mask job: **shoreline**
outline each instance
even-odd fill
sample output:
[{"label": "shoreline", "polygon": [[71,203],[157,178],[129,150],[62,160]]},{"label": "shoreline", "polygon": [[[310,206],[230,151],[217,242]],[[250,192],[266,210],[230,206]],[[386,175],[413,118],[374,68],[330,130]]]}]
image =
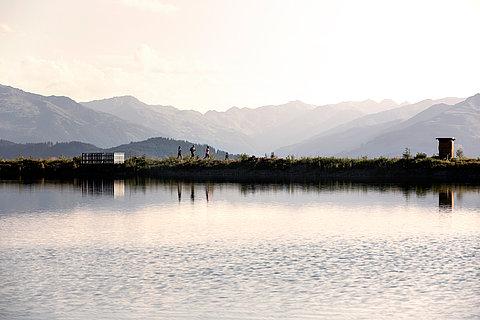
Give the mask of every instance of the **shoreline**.
[{"label": "shoreline", "polygon": [[371,159],[307,158],[294,159],[288,158],[257,158],[253,157],[227,161],[211,159],[184,159],[178,160],[173,158],[153,159],[133,157],[120,164],[82,165],[78,158],[52,160],[30,159],[0,160],[0,179],[60,179],[83,178],[89,179],[102,178],[133,178],[138,177],[176,180],[224,182],[318,182],[326,180],[340,180],[358,182],[417,182],[421,183],[438,182],[449,182],[472,183],[480,182],[480,159],[456,159],[448,161],[430,158],[414,159],[382,158]]}]

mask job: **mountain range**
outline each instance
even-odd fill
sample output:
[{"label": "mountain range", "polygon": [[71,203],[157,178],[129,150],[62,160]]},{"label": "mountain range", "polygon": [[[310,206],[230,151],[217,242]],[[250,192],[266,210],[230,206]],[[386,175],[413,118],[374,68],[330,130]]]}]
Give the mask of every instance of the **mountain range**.
[{"label": "mountain range", "polygon": [[261,154],[268,153],[280,147],[302,141],[314,134],[318,133],[362,116],[369,112],[394,108],[398,106],[393,100],[386,100],[378,102],[371,100],[359,102],[345,102],[331,105],[317,106],[297,101],[292,101],[285,104],[265,106],[253,109],[233,107],[224,112],[209,111],[204,114],[196,111],[186,110],[180,110],[170,106],[148,105],[131,96],[125,96],[87,102],[82,102],[82,105],[99,112],[111,114],[126,121],[130,121],[138,125],[144,126],[161,136],[205,142],[223,149],[238,153]]},{"label": "mountain range", "polygon": [[461,145],[467,156],[478,156],[480,152],[480,101],[479,94],[468,98],[446,98],[435,100],[425,100],[415,103],[397,103],[391,100],[348,102],[318,106],[298,101],[293,101],[280,105],[272,105],[255,108],[231,108],[226,111],[209,111],[205,113],[189,110],[183,110],[170,106],[145,104],[131,95],[79,103],[67,97],[44,96],[0,85],[0,138],[16,143],[81,141],[106,150],[116,146],[155,137],[161,137],[210,145],[230,152],[260,155],[274,151],[277,155],[314,156],[399,156],[407,146],[413,153],[424,152],[431,154],[436,152],[436,136],[455,136],[457,146]]},{"label": "mountain range", "polygon": [[434,105],[410,118],[401,122],[391,126],[367,142],[352,150],[340,153],[339,155],[352,156],[358,156],[364,154],[373,157],[384,155],[387,156],[396,156],[402,148],[409,147],[412,153],[424,152],[430,155],[437,153],[437,146],[435,142],[435,137],[455,137],[456,141],[457,149],[461,147],[466,155],[477,158],[480,154],[480,94],[477,94],[469,98],[456,104],[452,105],[442,103]]},{"label": "mountain range", "polygon": [[[409,127],[409,123],[414,121],[408,119],[419,117],[423,114],[434,115],[436,110],[442,109],[445,106],[457,103],[463,99],[455,98],[445,98],[437,100],[424,100],[414,104],[400,106],[396,108],[375,113],[359,117],[349,122],[335,127],[296,144],[281,148],[276,152],[280,155],[292,155],[311,156],[315,155],[328,156],[352,156],[356,157],[365,155],[370,156],[394,156],[398,155],[407,147],[416,152],[427,152],[434,153],[433,149],[436,148],[435,139],[436,135],[427,135],[423,132],[418,132],[414,133],[420,137],[426,136],[427,142],[422,147],[417,146],[418,140],[413,137],[406,139],[403,138],[404,133],[393,134],[392,139],[387,139],[388,149],[386,145],[380,146],[374,143],[369,150],[364,147],[372,140],[387,133],[395,130],[395,128],[402,128]],[[446,134],[442,128],[438,128],[437,134]],[[428,115],[425,120],[428,120]]]}]

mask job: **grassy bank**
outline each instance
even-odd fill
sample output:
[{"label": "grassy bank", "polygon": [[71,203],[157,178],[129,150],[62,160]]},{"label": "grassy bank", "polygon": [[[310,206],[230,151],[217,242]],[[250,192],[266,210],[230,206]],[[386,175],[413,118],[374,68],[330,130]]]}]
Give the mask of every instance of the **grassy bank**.
[{"label": "grassy bank", "polygon": [[41,160],[30,159],[0,160],[0,179],[28,179],[47,178],[51,179],[74,178],[95,178],[99,177],[110,178],[149,177],[171,179],[224,181],[250,181],[254,182],[299,181],[316,181],[328,179],[336,179],[358,181],[430,181],[475,182],[480,181],[480,159],[460,159],[447,161],[430,158],[414,159],[381,158],[371,159],[314,158],[266,158],[244,157],[238,160],[188,159],[178,160],[173,158],[159,159],[152,159],[137,157],[126,160],[125,164],[107,165],[81,166],[79,159]]}]

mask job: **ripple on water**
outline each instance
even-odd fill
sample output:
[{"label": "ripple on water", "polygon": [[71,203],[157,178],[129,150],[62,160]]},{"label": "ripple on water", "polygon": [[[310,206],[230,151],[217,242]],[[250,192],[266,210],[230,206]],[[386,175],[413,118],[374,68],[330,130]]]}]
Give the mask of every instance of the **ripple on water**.
[{"label": "ripple on water", "polygon": [[[137,194],[126,185],[122,200],[86,197],[73,189],[63,194],[54,187],[35,189],[35,193],[6,192],[27,203],[30,197],[38,197],[36,204],[42,203],[42,192],[48,193],[48,201],[59,194],[63,197],[58,208],[48,202],[48,210],[36,210],[36,205],[15,214],[10,207],[0,205],[0,319],[7,319],[375,319],[480,319],[480,272],[478,254],[480,247],[480,211],[473,205],[466,210],[438,212],[438,195],[427,192],[414,196],[388,189],[335,190],[279,189],[260,188],[256,193],[244,194],[231,185],[209,188],[209,202],[179,202],[176,186],[145,187]],[[459,207],[477,203],[478,191],[472,195],[465,194],[456,202]],[[68,199],[75,199],[73,208],[68,207]],[[194,185],[204,193],[204,185]],[[188,185],[188,196],[194,186]]]},{"label": "ripple on water", "polygon": [[[3,312],[19,318],[29,318],[28,310],[35,310],[34,318],[55,314],[66,315],[70,318],[81,317],[98,312],[109,319],[118,316],[159,316],[185,318],[194,318],[190,311],[205,318],[307,318],[317,316],[336,318],[405,318],[415,318],[422,309],[424,318],[472,318],[478,315],[478,307],[480,287],[475,245],[480,237],[447,239],[423,238],[420,246],[417,239],[403,239],[396,241],[319,241],[307,243],[255,243],[239,247],[231,247],[226,244],[214,246],[203,245],[114,248],[79,247],[52,249],[1,250],[3,280],[1,290]],[[110,314],[106,311],[114,309],[118,314]]]}]

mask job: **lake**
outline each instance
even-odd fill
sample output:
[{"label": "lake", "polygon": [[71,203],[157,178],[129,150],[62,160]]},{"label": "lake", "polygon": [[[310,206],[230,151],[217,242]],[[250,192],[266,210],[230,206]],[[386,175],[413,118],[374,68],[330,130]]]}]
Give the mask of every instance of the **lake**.
[{"label": "lake", "polygon": [[40,181],[33,183],[0,181],[0,319],[436,319],[480,319],[480,187],[463,185],[410,185],[357,184],[334,182],[286,185],[168,182],[149,180],[77,180],[68,182]]}]

